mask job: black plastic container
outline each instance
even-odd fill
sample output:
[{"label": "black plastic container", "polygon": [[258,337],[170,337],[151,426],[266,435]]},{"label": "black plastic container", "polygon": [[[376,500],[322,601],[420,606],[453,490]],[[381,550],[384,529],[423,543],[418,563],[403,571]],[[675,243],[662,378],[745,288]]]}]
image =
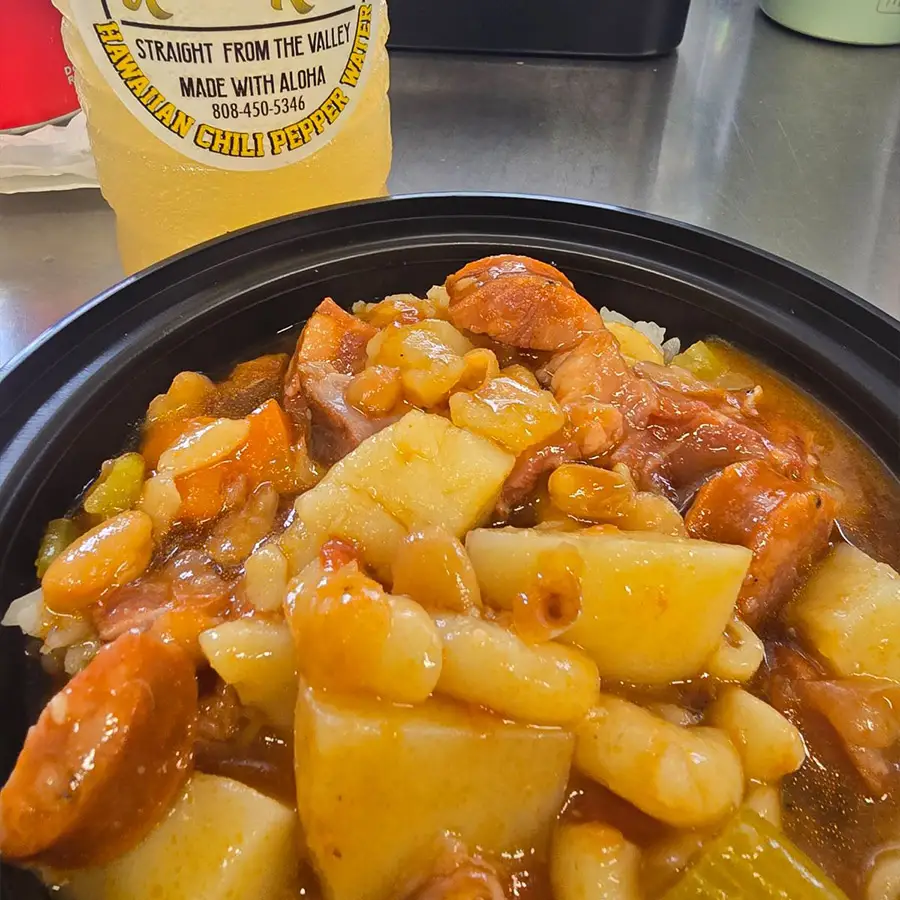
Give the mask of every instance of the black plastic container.
[{"label": "black plastic container", "polygon": [[691,0],[551,0],[457,0],[451,3],[423,3],[419,0],[390,0],[391,33],[389,47],[409,49],[591,57],[634,58],[671,53],[681,43]]},{"label": "black plastic container", "polygon": [[[118,453],[155,393],[165,390],[174,374],[186,368],[217,371],[273,341],[276,335],[303,321],[326,294],[343,304],[396,292],[423,291],[472,258],[499,251],[525,252],[560,266],[586,297],[636,318],[655,320],[686,341],[713,334],[724,337],[775,367],[833,409],[900,477],[900,323],[829,282],[767,254],[698,229],[621,209],[535,198],[472,195],[408,197],[333,208],[260,226],[209,244],[129,279],[85,306],[50,331],[0,373],[0,609],[36,586],[33,561],[45,521],[62,514],[105,459]],[[0,782],[9,774],[32,713],[47,691],[38,666],[24,657],[22,637],[15,628],[0,628]],[[0,884],[2,900],[33,900],[49,896],[29,874],[4,867]]]}]

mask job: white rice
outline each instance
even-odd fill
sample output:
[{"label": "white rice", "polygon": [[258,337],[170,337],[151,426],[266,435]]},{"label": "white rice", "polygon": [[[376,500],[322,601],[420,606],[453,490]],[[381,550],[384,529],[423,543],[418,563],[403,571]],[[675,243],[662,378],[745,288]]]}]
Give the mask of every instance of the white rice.
[{"label": "white rice", "polygon": [[84,669],[100,649],[101,645],[100,640],[95,639],[82,642],[68,647],[65,652],[63,667],[66,674],[72,676]]},{"label": "white rice", "polygon": [[0,623],[4,626],[19,627],[25,634],[35,637],[41,637],[44,630],[44,609],[42,593],[40,587],[30,593],[18,598],[11,603]]},{"label": "white rice", "polygon": [[91,639],[94,635],[92,627],[86,619],[79,617],[61,617],[59,624],[53,624],[45,636],[43,645],[40,652],[44,654],[58,650],[62,650]]},{"label": "white rice", "polygon": [[601,306],[600,313],[602,318],[606,321],[623,324],[632,327],[645,336],[660,349],[667,364],[680,352],[681,346],[679,338],[675,337],[665,340],[666,329],[654,322],[632,320],[620,313]]},{"label": "white rice", "polygon": [[440,309],[445,311],[449,308],[450,302],[449,294],[443,285],[433,285],[427,292],[426,297]]}]

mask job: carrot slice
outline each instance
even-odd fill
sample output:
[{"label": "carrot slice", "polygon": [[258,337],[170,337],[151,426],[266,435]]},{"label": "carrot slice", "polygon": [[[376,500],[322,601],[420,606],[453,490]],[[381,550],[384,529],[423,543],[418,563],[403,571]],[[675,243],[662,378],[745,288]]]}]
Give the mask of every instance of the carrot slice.
[{"label": "carrot slice", "polygon": [[228,497],[228,489],[241,474],[233,460],[226,460],[221,463],[180,476],[175,479],[175,485],[182,499],[178,515],[179,520],[194,524],[199,524],[210,520],[221,514],[225,509]]},{"label": "carrot slice", "polygon": [[251,489],[264,482],[271,482],[279,492],[293,492],[300,489],[295,469],[295,457],[293,449],[293,429],[289,417],[275,400],[269,400],[248,416],[250,431],[246,444],[236,454],[237,466],[248,476]]},{"label": "carrot slice", "polygon": [[212,423],[214,418],[203,416],[184,419],[173,419],[154,422],[145,429],[141,446],[141,451],[149,471],[157,468],[160,456],[167,449],[191,431]]}]

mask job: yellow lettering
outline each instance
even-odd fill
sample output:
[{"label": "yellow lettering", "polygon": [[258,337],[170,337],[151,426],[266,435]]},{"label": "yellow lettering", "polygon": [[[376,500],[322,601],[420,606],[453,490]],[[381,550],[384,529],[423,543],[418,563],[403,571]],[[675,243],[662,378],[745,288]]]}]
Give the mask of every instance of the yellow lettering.
[{"label": "yellow lettering", "polygon": [[149,80],[146,76],[142,76],[128,81],[128,87],[136,96],[140,98],[148,88],[150,84]]},{"label": "yellow lettering", "polygon": [[173,103],[167,101],[166,103],[153,113],[154,117],[167,127],[167,128],[171,126],[175,118],[176,108]]},{"label": "yellow lettering", "polygon": [[298,123],[302,138],[301,144],[309,141],[314,137],[315,129],[310,117],[306,117]]},{"label": "yellow lettering", "polygon": [[244,157],[251,158],[256,156],[255,148],[251,145],[252,135],[248,133],[238,133],[239,145],[239,156]]},{"label": "yellow lettering", "polygon": [[304,140],[300,133],[300,125],[303,123],[295,123],[286,127],[285,130],[288,140],[288,150],[294,150],[299,148],[303,145]]},{"label": "yellow lettering", "polygon": [[280,155],[287,143],[287,138],[284,129],[276,129],[268,133],[272,155]]},{"label": "yellow lettering", "polygon": [[349,102],[349,97],[340,87],[336,87],[328,99],[334,102],[340,113],[346,107]]},{"label": "yellow lettering", "polygon": [[206,123],[202,123],[198,128],[193,142],[199,147],[203,149],[209,150],[212,140],[214,129]]},{"label": "yellow lettering", "polygon": [[102,43],[117,42],[124,40],[117,22],[109,21],[109,22],[97,24],[94,27],[99,38]]},{"label": "yellow lettering", "polygon": [[123,59],[131,56],[127,46],[123,44],[109,44],[104,48],[108,57],[113,64],[116,65]]},{"label": "yellow lettering", "polygon": [[144,74],[134,59],[129,51],[126,56],[121,58],[119,62],[114,65],[123,81],[127,81],[131,79],[142,77]]},{"label": "yellow lettering", "polygon": [[169,130],[182,138],[186,138],[191,128],[195,122],[195,118],[178,109],[175,116],[173,123],[169,126]]},{"label": "yellow lettering", "polygon": [[[152,85],[135,60],[114,23],[105,23],[94,27],[102,43],[104,50],[122,81],[128,88],[153,115],[172,132],[182,138],[186,138],[197,119],[179,109],[165,98],[157,88]],[[194,141],[197,145],[208,149],[204,142],[210,133],[199,129]],[[153,4],[148,0],[148,8],[152,9]],[[139,4],[131,8],[138,9]]]},{"label": "yellow lettering", "polygon": [[325,100],[320,108],[327,118],[330,123],[334,123],[338,117],[340,113],[335,103],[329,98]]},{"label": "yellow lettering", "polygon": [[364,4],[360,6],[354,44],[339,83],[353,87],[357,86],[364,64],[369,40],[372,6]]},{"label": "yellow lettering", "polygon": [[[349,97],[340,87],[336,87],[320,106],[298,122],[267,132],[271,155],[279,155],[283,152],[297,150],[314,139],[317,134],[322,134],[328,126],[336,121],[349,102]],[[256,138],[256,156],[264,156],[263,134],[245,136]],[[251,148],[242,135],[240,156],[252,156]]]},{"label": "yellow lettering", "polygon": [[351,56],[344,71],[340,80],[342,84],[345,84],[352,87],[356,87],[361,73],[359,68],[356,64]]},{"label": "yellow lettering", "polygon": [[321,108],[318,108],[311,112],[309,117],[315,126],[316,131],[320,134],[323,133],[327,124],[327,119]]},{"label": "yellow lettering", "polygon": [[146,107],[152,111],[166,100],[156,87],[150,85],[146,92],[140,98],[141,103]]},{"label": "yellow lettering", "polygon": [[216,129],[210,149],[214,153],[225,155],[230,155],[232,144],[232,133],[227,131]]}]

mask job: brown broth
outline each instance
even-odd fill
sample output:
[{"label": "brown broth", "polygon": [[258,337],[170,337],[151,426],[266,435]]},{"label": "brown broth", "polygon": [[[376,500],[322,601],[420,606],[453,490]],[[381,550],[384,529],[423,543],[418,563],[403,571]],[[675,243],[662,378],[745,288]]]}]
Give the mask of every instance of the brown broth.
[{"label": "brown broth", "polygon": [[[808,428],[813,433],[822,473],[841,498],[838,536],[895,568],[900,568],[900,485],[868,448],[827,410],[759,362],[723,342],[715,341],[715,349],[731,370],[762,386],[763,394],[757,405],[762,424],[768,429],[790,418]],[[900,813],[894,795],[869,796],[827,722],[812,718],[802,726],[812,756],[799,772],[783,781],[785,831],[830,873],[853,898],[862,898],[862,873],[875,848],[900,834]],[[197,759],[199,769],[236,778],[290,803],[293,797],[293,763],[290,743],[264,732],[243,746],[234,742],[206,742]],[[676,831],[652,818],[598,784],[573,772],[560,818],[564,821],[603,821],[621,830],[627,839],[646,849],[674,835]],[[630,685],[604,683],[604,689],[647,705],[675,704],[691,711],[698,722],[715,693],[715,683],[703,679],[651,689]],[[500,861],[508,875],[506,896],[523,900],[552,900],[546,863],[532,854],[522,859]],[[156,567],[180,549],[202,546],[209,527],[174,531],[156,556]],[[527,526],[540,519],[540,510],[547,502],[544,486],[503,524]],[[768,636],[771,643],[793,644],[793,635],[777,631]],[[503,362],[540,363],[511,351]],[[289,508],[284,504],[275,530],[283,529]],[[749,688],[765,696],[759,678]],[[497,347],[485,338],[478,345]]]},{"label": "brown broth", "polygon": [[[868,448],[830,412],[758,361],[718,340],[714,346],[732,372],[743,375],[764,389],[757,406],[761,422],[768,428],[790,419],[812,431],[823,474],[842,499],[838,535],[875,557],[900,569],[900,486]],[[811,757],[799,772],[783,781],[785,832],[823,866],[853,898],[862,896],[865,867],[875,848],[900,832],[898,806],[893,796],[870,797],[825,720],[802,724]],[[561,816],[562,821],[603,821],[621,830],[627,839],[646,849],[676,834],[675,830],[657,821],[595,782],[573,772]],[[654,688],[606,683],[604,689],[646,705],[673,704],[692,710],[698,719],[715,696],[715,685],[706,679]],[[278,764],[290,765],[289,755],[267,755],[264,779],[260,779],[258,751],[248,752],[245,762],[234,748],[220,760],[206,760],[205,769],[228,774],[279,794],[292,782],[292,772],[277,773]],[[522,860],[505,860],[507,897],[525,900],[552,900],[546,864],[532,855]],[[535,497],[503,523],[526,527],[535,524],[540,506],[546,503],[546,490],[542,485]],[[776,642],[792,644],[792,635],[779,633]],[[195,545],[201,536],[193,533],[188,542]],[[282,790],[272,790],[273,778]],[[750,687],[759,694],[762,686]]]},{"label": "brown broth", "polygon": [[778,422],[791,419],[809,428],[815,437],[822,471],[840,494],[842,504],[839,516],[840,529],[845,539],[870,555],[900,570],[900,483],[862,441],[841,423],[837,417],[812,398],[779,376],[762,363],[721,341],[713,341],[716,351],[723,357],[732,371],[744,375],[763,388],[763,394],[757,405],[762,422],[768,426]]}]

